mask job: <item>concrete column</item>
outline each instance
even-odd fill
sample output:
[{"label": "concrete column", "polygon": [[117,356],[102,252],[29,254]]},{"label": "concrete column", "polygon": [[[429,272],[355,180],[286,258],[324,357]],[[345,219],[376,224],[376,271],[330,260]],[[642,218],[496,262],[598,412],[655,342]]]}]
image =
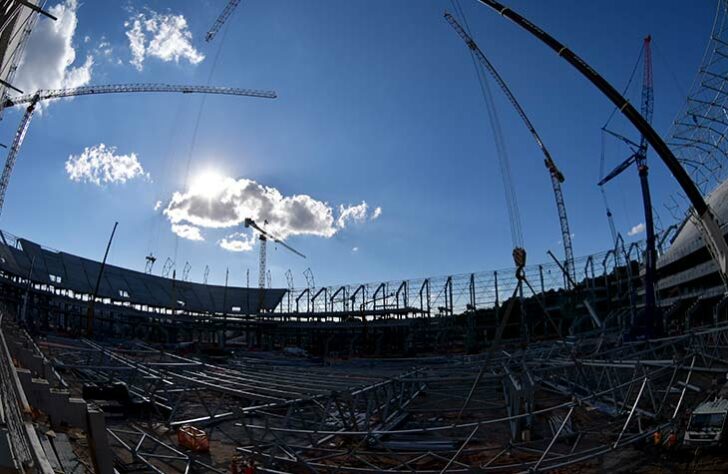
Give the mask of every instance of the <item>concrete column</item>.
[{"label": "concrete column", "polygon": [[48,403],[44,411],[48,414],[50,419],[52,428],[57,429],[61,428],[64,425],[68,425],[67,414],[69,395],[68,390],[50,389],[48,396]]},{"label": "concrete column", "polygon": [[105,419],[103,411],[93,406],[89,405],[87,415],[87,432],[94,470],[96,474],[114,474],[113,460],[114,458],[111,451],[106,430]]},{"label": "concrete column", "polygon": [[87,416],[88,406],[85,400],[81,398],[72,398],[68,398],[67,406],[65,412],[65,421],[68,425],[77,427],[83,429],[84,431],[88,431],[87,420]]},{"label": "concrete column", "polygon": [[45,411],[45,407],[48,406],[50,399],[49,393],[50,387],[48,383],[45,379],[31,378],[29,390],[24,389],[29,403],[32,407]]}]

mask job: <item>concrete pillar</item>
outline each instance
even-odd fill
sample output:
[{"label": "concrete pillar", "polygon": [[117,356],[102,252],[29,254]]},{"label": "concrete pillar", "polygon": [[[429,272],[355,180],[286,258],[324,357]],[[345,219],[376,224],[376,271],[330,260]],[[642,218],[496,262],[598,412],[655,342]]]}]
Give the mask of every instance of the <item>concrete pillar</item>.
[{"label": "concrete pillar", "polygon": [[69,396],[69,392],[67,390],[55,389],[50,389],[47,408],[44,410],[49,416],[51,423],[52,429],[59,429],[64,425],[68,425],[67,414]]},{"label": "concrete pillar", "polygon": [[111,451],[106,430],[104,412],[98,408],[88,405],[87,418],[87,432],[93,465],[96,474],[114,474],[113,460],[114,458]]},{"label": "concrete pillar", "polygon": [[32,376],[31,372],[27,369],[21,368],[16,368],[16,372],[21,383],[23,389],[26,394],[29,389]]},{"label": "concrete pillar", "polygon": [[83,429],[84,431],[88,431],[87,422],[87,416],[88,406],[85,400],[81,398],[68,398],[67,407],[65,411],[65,421],[68,425],[77,427]]},{"label": "concrete pillar", "polygon": [[29,390],[24,390],[29,403],[33,407],[45,411],[45,408],[48,404],[50,399],[49,392],[50,387],[48,383],[45,379],[33,378],[32,377]]}]

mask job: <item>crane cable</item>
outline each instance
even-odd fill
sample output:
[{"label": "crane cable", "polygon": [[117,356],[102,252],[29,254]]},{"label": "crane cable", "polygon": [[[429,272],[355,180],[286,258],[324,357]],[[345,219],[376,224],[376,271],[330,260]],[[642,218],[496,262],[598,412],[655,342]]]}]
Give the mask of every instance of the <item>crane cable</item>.
[{"label": "crane cable", "polygon": [[[153,256],[153,249],[158,246],[159,238],[159,228],[160,220],[156,214],[159,210],[156,203],[161,203],[164,197],[169,194],[171,186],[161,183],[156,188],[154,201],[155,205],[155,214],[150,221],[149,236],[147,251],[150,256]],[[176,111],[173,115],[174,119],[170,121],[169,130],[167,134],[168,139],[166,148],[162,156],[162,164],[161,169],[168,169],[173,150],[175,132],[179,129],[180,122],[184,101],[180,99],[177,103]]]},{"label": "crane cable", "polygon": [[[514,187],[509,158],[505,144],[499,118],[492,93],[489,86],[487,77],[475,58],[474,53],[470,51],[471,58],[485,103],[497,152],[509,218],[510,233],[514,249],[523,249],[523,238],[519,207]],[[470,36],[470,28],[462,8],[457,0],[450,0],[455,12],[462,19],[465,30]],[[525,265],[525,254],[514,252],[514,259],[518,268],[522,270]]]},{"label": "crane cable", "polygon": [[[601,181],[605,176],[606,148],[606,144],[607,128],[619,109],[615,106],[601,129],[601,149],[599,175],[598,179]],[[617,234],[613,223],[612,216],[606,191],[604,186],[599,186],[606,213],[610,220],[609,224],[613,242],[616,249],[617,243]],[[639,54],[635,62],[628,80],[622,92],[622,96],[626,96],[633,82],[645,48],[640,48]]]},{"label": "crane cable", "polygon": [[[206,96],[203,96],[200,103],[196,117],[187,158],[185,174],[184,189],[187,190],[189,186],[190,171],[197,140],[197,138],[203,110],[206,102]],[[223,33],[216,52],[207,78],[206,85],[210,84],[218,63],[219,58],[229,29],[230,22],[227,22],[223,28]],[[175,241],[174,245],[173,262],[177,260],[179,245],[179,235],[175,233]]]}]

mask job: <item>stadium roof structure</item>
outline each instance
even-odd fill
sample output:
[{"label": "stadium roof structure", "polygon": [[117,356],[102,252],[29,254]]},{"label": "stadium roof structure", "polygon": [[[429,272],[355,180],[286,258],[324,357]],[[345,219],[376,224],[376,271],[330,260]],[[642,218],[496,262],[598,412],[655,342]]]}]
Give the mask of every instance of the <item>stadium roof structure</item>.
[{"label": "stadium roof structure", "polygon": [[[175,280],[107,264],[102,275],[98,298],[107,299],[158,308],[171,308],[197,313],[234,313],[251,314],[261,311],[272,311],[277,307],[287,290],[283,289],[265,289],[212,285]],[[56,289],[68,290],[80,295],[92,295],[102,263],[74,255],[49,249],[29,240],[14,237],[0,230],[0,270],[25,279],[29,277],[32,282],[52,286]]]}]

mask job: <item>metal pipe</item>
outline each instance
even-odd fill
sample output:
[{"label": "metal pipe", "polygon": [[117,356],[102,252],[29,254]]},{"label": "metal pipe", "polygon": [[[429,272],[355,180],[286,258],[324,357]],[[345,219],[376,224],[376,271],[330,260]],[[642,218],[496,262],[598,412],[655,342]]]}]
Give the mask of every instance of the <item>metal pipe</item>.
[{"label": "metal pipe", "polygon": [[644,377],[643,382],[640,389],[636,399],[630,411],[630,413],[617,439],[613,445],[613,449],[617,447],[628,425],[631,420],[634,413],[643,393],[645,386],[647,382],[647,377]]},{"label": "metal pipe", "polygon": [[101,280],[105,267],[108,254],[119,222],[115,222],[112,232],[108,241],[97,279],[93,293],[89,302],[87,313],[87,337],[93,337],[93,332],[94,304],[98,294],[101,282]]}]

